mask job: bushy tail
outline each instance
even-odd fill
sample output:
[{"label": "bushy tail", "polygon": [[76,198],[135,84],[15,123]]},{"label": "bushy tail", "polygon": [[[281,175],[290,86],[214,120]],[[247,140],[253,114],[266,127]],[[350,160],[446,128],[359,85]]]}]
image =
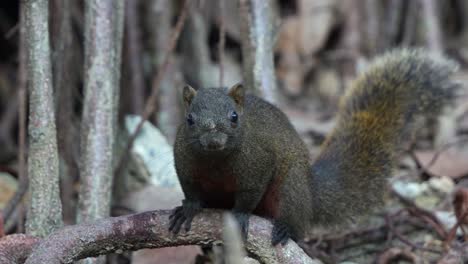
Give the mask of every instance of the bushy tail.
[{"label": "bushy tail", "polygon": [[333,220],[343,220],[364,213],[381,202],[386,184],[386,178],[390,175],[395,164],[397,151],[403,139],[414,132],[416,120],[419,116],[439,113],[444,105],[453,99],[457,84],[449,78],[457,70],[457,64],[439,55],[430,54],[426,51],[401,49],[390,52],[378,58],[369,66],[368,71],[358,78],[341,102],[337,125],[322,147],[322,151],[312,166],[312,188],[314,199],[314,222],[327,223]]}]

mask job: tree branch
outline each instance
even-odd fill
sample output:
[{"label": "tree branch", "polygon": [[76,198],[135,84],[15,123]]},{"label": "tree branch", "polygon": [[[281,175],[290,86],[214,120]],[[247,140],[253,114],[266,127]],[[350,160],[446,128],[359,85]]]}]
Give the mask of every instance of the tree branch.
[{"label": "tree branch", "polygon": [[10,235],[0,239],[0,263],[5,264],[11,264],[24,263],[24,262],[31,252],[34,245],[38,243],[40,239],[30,236],[22,234],[13,234],[15,235]]},{"label": "tree branch", "polygon": [[[171,247],[185,245],[201,245],[220,244],[222,240],[222,212],[208,210],[196,216],[189,232],[182,232],[175,236],[168,231],[170,211],[165,210],[161,211],[152,211],[130,215],[103,219],[93,223],[65,227],[55,232],[41,242],[26,261],[27,264],[50,263],[69,263],[84,258],[128,250],[137,250],[145,248],[152,248]],[[272,225],[266,220],[255,216],[250,219],[249,236],[246,245],[248,253],[263,263],[317,263],[308,257],[301,248],[291,241],[285,246],[272,247],[270,237]]]}]

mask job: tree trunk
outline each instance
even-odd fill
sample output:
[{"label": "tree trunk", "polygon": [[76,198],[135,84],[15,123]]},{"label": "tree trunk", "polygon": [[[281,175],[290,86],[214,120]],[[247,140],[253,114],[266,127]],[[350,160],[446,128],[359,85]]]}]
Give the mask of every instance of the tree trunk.
[{"label": "tree trunk", "polygon": [[437,11],[436,1],[432,0],[420,0],[422,7],[423,19],[424,25],[423,25],[425,32],[426,40],[426,44],[429,49],[435,52],[442,52],[443,50],[442,44],[440,27],[439,18]]},{"label": "tree trunk", "polygon": [[86,2],[85,27],[85,72],[84,76],[85,94],[81,133],[81,160],[80,164],[81,182],[81,187],[79,195],[79,201],[78,222],[87,222],[109,216],[113,175],[113,164],[114,144],[117,122],[117,112],[120,71],[124,8],[124,0],[90,0]]},{"label": "tree trunk", "polygon": [[278,102],[276,79],[274,68],[273,51],[274,45],[272,0],[239,0],[241,17],[240,21],[243,64],[244,80],[245,84],[268,101],[273,102]]},{"label": "tree trunk", "polygon": [[123,15],[123,1],[113,1],[109,0],[103,1],[94,0],[87,2],[86,10],[85,77],[85,96],[83,113],[82,136],[82,157],[81,164],[82,187],[80,191],[80,206],[79,219],[85,222],[108,216],[110,207],[110,188],[112,180],[112,159],[116,119],[117,89],[120,76],[121,43],[122,37],[122,18],[118,18]]},{"label": "tree trunk", "polygon": [[35,236],[44,237],[62,225],[62,208],[59,193],[59,175],[56,130],[53,97],[49,39],[48,12],[48,0],[28,0],[21,3],[25,5],[26,38],[28,61],[28,77],[30,81],[29,98],[29,149],[28,172],[30,179],[30,199],[27,217],[26,228],[27,233]]}]

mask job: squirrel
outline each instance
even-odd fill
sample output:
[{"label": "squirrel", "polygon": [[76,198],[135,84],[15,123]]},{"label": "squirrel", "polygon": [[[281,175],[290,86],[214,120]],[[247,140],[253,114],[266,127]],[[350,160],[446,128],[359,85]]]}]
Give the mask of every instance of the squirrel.
[{"label": "squirrel", "polygon": [[376,58],[341,99],[335,128],[326,138],[316,159],[310,165],[308,149],[284,113],[275,106],[253,95],[247,95],[242,83],[229,88],[202,88],[197,91],[189,86],[185,86],[182,95],[186,110],[186,121],[179,126],[174,146],[174,157],[176,170],[185,198],[180,206],[175,208],[170,218],[169,230],[176,234],[183,228],[188,232],[193,218],[203,208],[218,208],[230,210],[238,221],[245,239],[247,235],[249,215],[253,214],[273,220],[272,245],[286,244],[289,238],[296,241],[303,238],[312,227],[334,225],[369,212],[371,208],[382,203],[386,183],[397,161],[398,148],[405,138],[414,134],[419,117],[438,114],[447,103],[454,98],[458,83],[449,79],[457,69],[457,64],[441,55],[431,54],[422,49],[396,49]]}]

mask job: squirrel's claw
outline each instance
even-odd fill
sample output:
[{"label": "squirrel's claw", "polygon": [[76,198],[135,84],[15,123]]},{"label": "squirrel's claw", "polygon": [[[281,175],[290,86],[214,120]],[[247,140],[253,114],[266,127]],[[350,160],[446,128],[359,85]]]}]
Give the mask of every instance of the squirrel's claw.
[{"label": "squirrel's claw", "polygon": [[291,236],[290,234],[289,227],[283,223],[278,221],[275,221],[273,226],[272,235],[272,242],[273,246],[275,246],[281,243],[283,246],[287,244],[288,240]]},{"label": "squirrel's claw", "polygon": [[173,232],[175,234],[179,233],[181,226],[186,220],[186,218],[183,213],[182,210],[183,210],[182,206],[180,206],[175,208],[173,213],[169,216],[170,222],[169,231]]},{"label": "squirrel's claw", "polygon": [[189,231],[191,227],[191,223],[194,217],[200,210],[200,206],[196,203],[192,203],[185,201],[184,202],[182,206],[180,206],[176,207],[173,212],[169,217],[170,221],[169,227],[169,231],[173,232],[175,234],[179,233],[180,230],[183,224],[186,232],[188,232]]}]

